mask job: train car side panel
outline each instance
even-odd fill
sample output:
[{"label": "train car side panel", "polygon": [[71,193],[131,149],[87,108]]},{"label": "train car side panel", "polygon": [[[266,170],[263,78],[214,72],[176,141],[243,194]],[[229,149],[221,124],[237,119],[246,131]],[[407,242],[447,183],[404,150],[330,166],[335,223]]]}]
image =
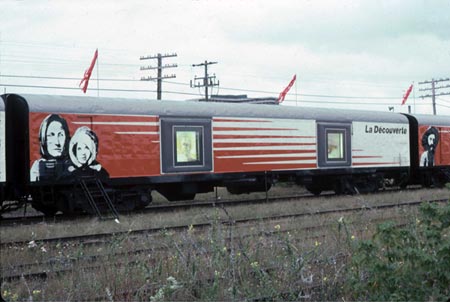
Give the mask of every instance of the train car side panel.
[{"label": "train car side panel", "polygon": [[305,120],[258,118],[247,118],[213,117],[213,139],[214,167],[216,173],[266,171],[304,169],[317,169],[317,161],[316,124],[314,120]]},{"label": "train car side panel", "polygon": [[409,166],[410,160],[410,154],[409,149],[410,145],[409,138],[409,129],[408,124],[388,123],[358,122],[353,122],[352,151],[352,164],[355,168],[360,167],[402,167]]},{"label": "train car side panel", "polygon": [[450,166],[450,126],[428,125],[420,125],[418,134],[419,144],[419,165],[422,167],[445,166]]},{"label": "train car side panel", "polygon": [[[55,114],[47,112],[31,112],[30,117],[30,151],[31,181],[42,180],[42,173],[54,180],[63,179],[73,173],[78,174],[88,171],[102,174],[111,178],[149,176],[160,175],[159,119],[155,116],[108,115],[88,114]],[[55,129],[53,122],[57,125]]]}]

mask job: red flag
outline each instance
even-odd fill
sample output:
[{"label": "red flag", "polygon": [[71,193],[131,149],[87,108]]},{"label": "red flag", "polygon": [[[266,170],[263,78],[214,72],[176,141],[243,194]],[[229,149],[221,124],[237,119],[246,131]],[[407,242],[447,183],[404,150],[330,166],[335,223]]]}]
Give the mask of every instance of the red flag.
[{"label": "red flag", "polygon": [[279,103],[283,102],[286,95],[290,89],[293,85],[296,79],[296,75],[294,75],[294,76],[288,85],[280,94],[278,98],[278,103]]},{"label": "red flag", "polygon": [[98,49],[96,49],[94,56],[89,67],[85,72],[83,78],[80,83],[79,86],[85,94],[86,92],[91,74],[96,62],[98,55]]},{"label": "red flag", "polygon": [[406,102],[412,90],[413,86],[412,83],[406,92],[403,98],[401,106],[402,104],[403,106]]}]

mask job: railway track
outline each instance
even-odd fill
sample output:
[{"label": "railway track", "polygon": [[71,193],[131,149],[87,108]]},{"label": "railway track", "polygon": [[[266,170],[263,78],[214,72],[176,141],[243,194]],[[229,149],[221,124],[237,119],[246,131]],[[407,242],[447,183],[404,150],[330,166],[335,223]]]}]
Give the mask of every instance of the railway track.
[{"label": "railway track", "polygon": [[[331,192],[325,192],[318,196],[309,193],[295,194],[284,196],[267,196],[266,198],[246,199],[215,199],[200,201],[185,201],[151,205],[140,211],[134,212],[143,214],[150,213],[158,213],[170,211],[191,209],[194,208],[206,208],[216,206],[226,206],[267,203],[296,200],[301,200],[306,198],[315,199],[339,196],[330,191]],[[58,214],[52,217],[47,217],[40,213],[28,215],[26,215],[26,211],[17,211],[17,215],[8,216],[4,217],[0,217],[0,226],[29,225],[42,222],[53,223],[64,223],[91,216],[90,214],[81,214],[68,216],[62,214]],[[380,191],[376,194],[383,194],[401,191],[401,189],[388,189],[390,190]],[[413,187],[409,189],[409,191],[421,189],[419,187]]]},{"label": "railway track", "polygon": [[[173,202],[162,204],[149,205],[145,209],[134,212],[143,214],[164,212],[178,210],[184,210],[194,208],[202,208],[216,206],[227,206],[247,204],[254,204],[266,202],[274,202],[286,200],[286,201],[295,199],[310,198],[316,198],[318,197],[308,193],[298,194],[286,196],[252,199],[219,199],[199,201],[188,201]],[[55,223],[73,221],[84,217],[93,216],[91,215],[85,214],[66,216],[59,214],[52,217],[46,217],[41,214],[26,216],[3,217],[0,221],[0,226],[11,226],[17,224],[23,225],[44,222],[50,222]],[[323,196],[330,196],[333,194],[321,195]]]},{"label": "railway track", "polygon": [[[189,226],[198,227],[210,226],[210,222],[202,223],[188,225],[184,225],[165,227],[167,226],[148,229],[136,230],[98,234],[58,237],[36,240],[36,242],[45,243],[72,241],[77,241],[87,239],[86,241],[91,241],[114,236],[118,236],[126,234],[131,235],[135,234],[152,233],[159,232],[163,230],[172,230],[176,231],[183,230]],[[195,207],[210,207],[212,206],[222,208],[226,206],[232,206],[240,204],[256,204],[268,201],[271,202],[288,201],[302,197],[302,195],[284,197],[276,197],[268,199],[260,199],[233,201],[211,201],[191,203],[183,203],[155,206],[150,208],[145,211],[154,212],[155,210],[166,211],[171,211],[175,209],[183,209]],[[265,217],[237,219],[232,221],[232,223],[240,223],[249,222],[257,220],[262,220],[296,218],[313,214],[316,215],[321,215],[333,213],[343,213],[364,210],[366,206],[363,207],[355,207],[335,209],[320,210],[313,213],[309,212],[304,212]],[[422,200],[418,201],[397,203],[392,203],[381,205],[367,206],[370,209],[379,209],[392,208],[400,206],[416,206],[424,202]],[[19,244],[24,244],[29,241],[25,241],[9,242],[4,240],[0,244],[0,248],[10,243]],[[441,199],[429,200],[429,202],[449,202],[448,198]],[[221,222],[224,223],[230,223],[229,219]],[[306,197],[317,198],[310,195]]]},{"label": "railway track", "polygon": [[[130,238],[142,236],[146,236],[146,239],[152,242],[159,242],[162,232],[176,232],[185,231],[190,228],[194,228],[201,231],[211,226],[211,222],[188,225],[180,225],[168,227],[144,229],[124,232],[105,233],[89,235],[56,237],[38,240],[34,240],[32,244],[36,246],[47,247],[59,244],[76,245],[86,247],[105,245],[113,241],[114,238]],[[312,215],[316,216],[335,214],[348,214],[354,212],[369,210],[382,210],[391,209],[397,207],[408,207],[420,205],[423,201],[414,201],[392,204],[385,204],[369,207],[354,207],[335,209],[322,210],[311,213],[302,212],[282,215],[273,215],[265,217],[238,219],[234,219],[230,217],[218,221],[219,224],[236,226],[249,225],[257,223],[275,223],[289,219],[298,219],[303,217]],[[70,272],[74,263],[80,261],[80,259],[65,259],[52,259],[44,263],[37,263],[21,264],[7,269],[8,273],[3,271],[2,276],[2,280],[7,281],[19,280],[20,278],[35,279],[44,279],[48,277],[48,273],[55,274],[62,274],[66,272]],[[10,242],[1,242],[0,249],[7,250],[13,250],[14,247],[29,247],[31,241],[14,241]],[[89,255],[82,258],[83,263],[87,263],[86,269],[94,269],[97,267],[91,263],[100,261],[106,257],[111,256],[99,255]],[[144,253],[152,253],[164,247],[158,246],[152,246],[151,248],[141,249],[132,251],[135,254]],[[328,226],[326,225],[315,225],[304,227],[301,231],[308,232],[316,231]],[[267,234],[262,235],[272,235],[276,233],[287,232],[290,230],[273,230]],[[428,202],[448,202],[448,199],[436,199]],[[318,240],[319,238],[310,236],[309,240],[315,239]],[[261,236],[262,234],[254,234],[248,236]]]}]

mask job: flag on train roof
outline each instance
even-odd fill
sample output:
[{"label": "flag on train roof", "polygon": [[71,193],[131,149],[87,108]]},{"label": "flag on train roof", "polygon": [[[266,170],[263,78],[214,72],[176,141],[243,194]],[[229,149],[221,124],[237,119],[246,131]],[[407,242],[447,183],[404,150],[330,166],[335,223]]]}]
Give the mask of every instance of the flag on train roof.
[{"label": "flag on train roof", "polygon": [[88,69],[87,68],[82,79],[79,85],[79,86],[85,94],[86,93],[90,77],[91,77],[92,71],[94,67],[97,60],[98,54],[98,49],[95,50],[94,56]]},{"label": "flag on train roof", "polygon": [[402,104],[403,106],[406,102],[413,88],[413,84],[411,84],[409,88],[407,90],[403,98],[401,106]]},{"label": "flag on train roof", "polygon": [[284,101],[286,95],[290,89],[293,85],[296,80],[296,75],[294,75],[292,79],[288,85],[280,94],[278,98],[278,103],[280,103]]}]

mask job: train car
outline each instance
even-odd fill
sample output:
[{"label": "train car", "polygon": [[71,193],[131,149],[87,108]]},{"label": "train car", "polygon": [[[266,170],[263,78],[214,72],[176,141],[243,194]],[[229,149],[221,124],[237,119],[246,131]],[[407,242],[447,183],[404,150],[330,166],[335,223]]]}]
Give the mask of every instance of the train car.
[{"label": "train car", "polygon": [[315,194],[331,189],[338,193],[374,191],[386,184],[401,185],[409,182],[410,170],[410,131],[408,117],[393,113],[245,104],[227,104],[83,97],[36,95],[5,95],[6,105],[14,109],[14,127],[7,127],[6,141],[14,140],[14,155],[6,153],[6,162],[13,161],[16,168],[14,183],[18,188],[17,192],[24,192],[22,183],[27,183],[27,191],[35,208],[49,215],[57,211],[70,212],[87,208],[85,194],[79,185],[84,178],[100,179],[118,209],[132,209],[147,205],[151,200],[151,190],[157,190],[169,200],[193,198],[197,193],[212,191],[215,186],[224,186],[232,193],[243,193],[266,190],[275,180],[295,180]]},{"label": "train car", "polygon": [[28,130],[27,115],[28,111],[27,104],[23,98],[17,97],[10,97],[6,95],[1,96],[0,109],[0,173],[2,197],[0,205],[0,209],[3,209],[4,200],[15,201],[21,203],[26,200],[27,190],[29,182],[28,175],[29,150],[28,149]]},{"label": "train car", "polygon": [[437,186],[441,186],[446,182],[450,180],[450,116],[420,115],[413,115],[409,116],[411,128],[411,168],[413,176],[412,178],[415,182],[427,187],[432,185]]},{"label": "train car", "polygon": [[6,157],[5,144],[6,140],[5,135],[5,107],[3,99],[1,99],[0,102],[0,197],[2,202],[5,198],[6,176]]}]

